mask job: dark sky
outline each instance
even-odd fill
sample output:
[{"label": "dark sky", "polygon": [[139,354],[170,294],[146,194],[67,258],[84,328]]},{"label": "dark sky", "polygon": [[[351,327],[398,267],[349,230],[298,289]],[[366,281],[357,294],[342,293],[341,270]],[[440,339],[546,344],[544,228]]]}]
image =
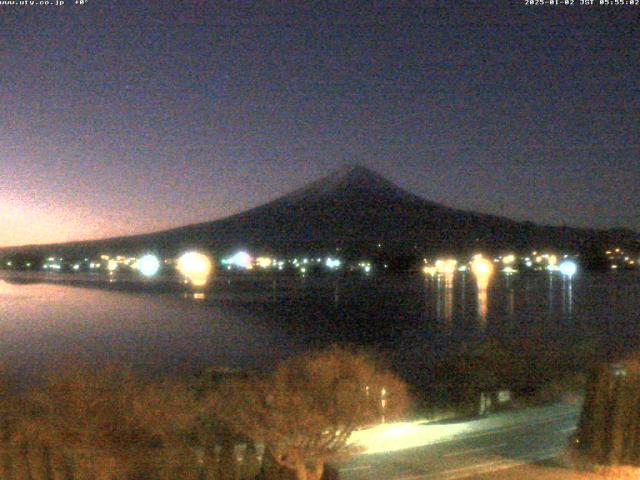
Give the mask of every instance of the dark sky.
[{"label": "dark sky", "polygon": [[0,6],[0,245],[52,242],[139,233],[223,217],[272,199],[349,163],[370,167],[411,192],[448,205],[542,223],[608,228],[623,225],[640,231],[640,7],[527,7],[523,1],[431,2],[386,1],[344,2],[197,1],[147,2],[90,0],[83,7],[66,0],[67,6]]}]

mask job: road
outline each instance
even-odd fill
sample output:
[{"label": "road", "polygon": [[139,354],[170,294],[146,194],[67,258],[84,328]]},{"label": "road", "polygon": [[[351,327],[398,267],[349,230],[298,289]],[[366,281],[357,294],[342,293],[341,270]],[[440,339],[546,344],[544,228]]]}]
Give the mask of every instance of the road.
[{"label": "road", "polygon": [[499,413],[483,419],[445,424],[398,424],[380,427],[364,432],[357,432],[355,441],[365,446],[366,452],[339,466],[341,480],[448,480],[473,477],[480,474],[512,468],[520,465],[554,457],[566,446],[569,437],[575,430],[580,409],[579,405],[558,404],[548,407],[531,408],[519,411]]}]

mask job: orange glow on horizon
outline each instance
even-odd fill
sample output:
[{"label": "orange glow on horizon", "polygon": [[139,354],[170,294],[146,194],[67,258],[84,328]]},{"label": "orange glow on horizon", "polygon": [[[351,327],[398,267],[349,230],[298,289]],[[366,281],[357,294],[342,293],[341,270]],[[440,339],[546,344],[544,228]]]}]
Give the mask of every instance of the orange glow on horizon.
[{"label": "orange glow on horizon", "polygon": [[209,220],[211,218],[187,218],[179,219],[172,216],[165,218],[150,218],[133,211],[112,210],[107,213],[93,211],[89,206],[63,205],[44,197],[37,197],[29,201],[17,198],[6,192],[0,192],[0,228],[0,248],[52,244],[80,241],[89,241],[114,237],[142,234],[178,227],[186,224]]}]

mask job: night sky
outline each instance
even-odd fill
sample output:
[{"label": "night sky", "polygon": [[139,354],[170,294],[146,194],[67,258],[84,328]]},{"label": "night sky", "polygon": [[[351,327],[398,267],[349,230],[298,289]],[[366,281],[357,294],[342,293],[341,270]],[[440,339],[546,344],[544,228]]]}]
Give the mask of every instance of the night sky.
[{"label": "night sky", "polygon": [[640,7],[526,7],[524,1],[470,2],[288,2],[244,1],[141,2],[93,0],[81,7],[68,0],[66,7],[0,6],[0,246],[97,238],[145,232],[220,218],[261,204],[347,164],[361,163],[420,196],[446,205],[548,224],[604,228],[620,226],[640,230]]}]

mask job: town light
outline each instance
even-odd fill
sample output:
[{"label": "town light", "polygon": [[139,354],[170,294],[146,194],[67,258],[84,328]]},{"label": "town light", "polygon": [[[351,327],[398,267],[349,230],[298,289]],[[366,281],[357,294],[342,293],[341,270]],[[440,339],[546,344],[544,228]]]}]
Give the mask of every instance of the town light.
[{"label": "town light", "polygon": [[502,258],[502,262],[506,265],[509,265],[514,263],[516,258],[515,259],[515,255],[511,254],[510,254],[508,255],[507,255]]},{"label": "town light", "polygon": [[491,262],[480,255],[475,255],[472,261],[471,268],[474,275],[479,278],[486,278],[490,277],[493,273],[494,267]]},{"label": "town light", "polygon": [[575,262],[568,260],[567,261],[563,261],[559,266],[559,270],[563,276],[569,277],[570,278],[575,274],[577,270],[577,266]]},{"label": "town light", "polygon": [[423,272],[427,275],[433,276],[437,274],[437,270],[436,267],[432,266],[426,266],[423,268]]},{"label": "town light", "polygon": [[494,266],[489,260],[485,259],[482,255],[478,254],[473,257],[471,268],[476,280],[478,292],[477,293],[478,317],[484,324],[487,320],[488,308],[488,288],[489,282],[494,270]]},{"label": "town light", "polygon": [[338,259],[327,257],[325,261],[325,265],[329,268],[332,269],[336,269],[340,267],[342,262]]},{"label": "town light", "polygon": [[243,251],[239,251],[230,257],[222,261],[223,264],[228,265],[234,266],[245,269],[251,269],[253,260],[251,256],[247,252]]},{"label": "town light", "polygon": [[146,254],[138,259],[136,263],[136,268],[140,273],[146,277],[151,277],[157,274],[160,268],[160,263],[159,258],[152,254]]},{"label": "town light", "polygon": [[269,257],[258,257],[256,260],[256,264],[261,268],[266,269],[270,267],[274,263],[276,263]]},{"label": "town light", "polygon": [[207,282],[212,269],[212,265],[210,259],[202,253],[191,251],[182,255],[177,262],[177,270],[189,281],[195,286],[204,286]]},{"label": "town light", "polygon": [[435,264],[436,269],[438,273],[443,274],[452,274],[455,272],[457,264],[457,260],[453,259],[444,259],[442,260],[437,260]]}]

